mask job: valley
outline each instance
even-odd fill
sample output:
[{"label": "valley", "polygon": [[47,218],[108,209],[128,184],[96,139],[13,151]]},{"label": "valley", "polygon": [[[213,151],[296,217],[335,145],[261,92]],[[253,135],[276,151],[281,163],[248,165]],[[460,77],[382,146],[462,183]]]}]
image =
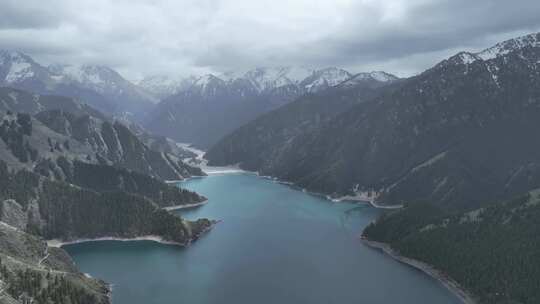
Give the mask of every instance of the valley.
[{"label": "valley", "polygon": [[[98,43],[91,50],[66,55],[52,44],[42,50],[1,37],[18,26],[9,17],[0,26],[0,303],[15,304],[290,303],[421,303],[531,304],[540,302],[540,208],[540,32],[531,25],[484,31],[483,25],[466,33],[477,38],[462,39],[446,31],[433,38],[430,23],[441,15],[422,14],[423,27],[395,29],[416,6],[402,2],[390,15],[361,5],[381,22],[368,25],[369,29],[383,26],[390,35],[347,33],[342,27],[348,14],[337,15],[338,4],[322,24],[329,26],[284,43],[268,32],[243,36],[235,34],[251,27],[223,18],[222,4],[213,15],[174,16],[175,22],[205,22],[206,30],[193,29],[193,35],[171,36],[172,26],[157,35],[142,35],[151,26],[136,19],[109,18],[82,28],[65,26],[74,20],[50,25],[47,30],[87,31],[83,38],[107,37],[112,24],[128,25],[130,34],[116,33],[113,44],[120,50],[119,41],[140,46],[120,54]],[[192,38],[233,25],[231,32],[205,40]],[[271,31],[292,33],[301,23],[276,27]],[[152,18],[158,2],[140,4]],[[17,15],[18,4],[0,4],[0,8]],[[252,18],[259,24],[272,24],[272,19]],[[427,11],[440,2],[418,5]],[[243,42],[241,52],[231,46]]]}]

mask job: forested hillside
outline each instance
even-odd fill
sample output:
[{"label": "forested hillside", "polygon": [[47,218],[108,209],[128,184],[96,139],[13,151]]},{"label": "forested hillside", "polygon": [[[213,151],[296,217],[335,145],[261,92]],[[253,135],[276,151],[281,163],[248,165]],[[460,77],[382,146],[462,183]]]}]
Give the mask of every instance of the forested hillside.
[{"label": "forested hillside", "polygon": [[[293,118],[300,122],[297,129],[280,127],[282,116],[278,110],[242,128],[211,149],[207,154],[210,164],[222,165],[239,163],[241,167],[277,177],[313,191],[339,196],[367,191],[375,191],[379,202],[389,204],[423,200],[450,207],[470,206],[497,199],[510,198],[540,185],[540,145],[535,139],[540,128],[540,46],[538,42],[538,33],[504,42],[481,53],[459,53],[417,76],[404,80],[396,88],[365,102],[358,104],[319,124],[306,123],[302,116],[293,112]],[[332,105],[340,100],[340,91],[323,98]],[[311,107],[309,101],[304,107]]]},{"label": "forested hillside", "polygon": [[490,205],[482,208],[453,214],[449,214],[438,208],[428,204],[412,204],[401,210],[388,213],[364,230],[364,236],[371,240],[387,243],[402,255],[428,263],[457,281],[480,299],[480,303],[492,304],[501,303],[518,303],[531,304],[540,302],[540,221],[540,191],[534,191],[507,202]]}]

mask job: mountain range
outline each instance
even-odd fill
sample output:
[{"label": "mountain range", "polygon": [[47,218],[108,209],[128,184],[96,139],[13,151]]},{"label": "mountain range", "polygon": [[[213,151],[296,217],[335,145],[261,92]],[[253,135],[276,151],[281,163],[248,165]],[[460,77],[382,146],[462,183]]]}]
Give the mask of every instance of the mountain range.
[{"label": "mountain range", "polygon": [[[392,204],[414,201],[428,201],[447,206],[463,205],[470,206],[486,201],[509,198],[540,184],[540,147],[533,139],[540,128],[540,48],[538,33],[504,42],[478,53],[462,52],[445,60],[417,76],[395,82],[391,85],[375,87],[373,93],[365,96],[368,91],[362,90],[356,95],[347,99],[348,88],[335,88],[314,96],[305,96],[238,129],[209,150],[206,156],[212,165],[238,164],[244,168],[290,181],[310,190],[337,196],[373,192],[381,203]],[[324,107],[325,100],[332,108]]]},{"label": "mountain range", "polygon": [[[312,70],[304,68],[284,67],[276,68],[259,68],[243,73],[227,73],[217,76],[211,74],[200,77],[191,77],[179,82],[174,94],[164,99],[151,113],[143,125],[153,132],[167,136],[182,142],[188,142],[203,148],[208,147],[236,128],[254,119],[258,116],[288,103],[305,94],[315,94],[345,82],[350,87],[362,86],[369,83],[378,84],[385,84],[398,80],[395,76],[382,72],[363,73],[354,75],[344,70],[336,68],[329,68],[318,70]],[[171,87],[161,88],[150,85],[146,89],[160,95],[171,91]],[[151,79],[140,83],[147,86],[152,83]]]},{"label": "mountain range", "polygon": [[101,65],[77,65],[55,64],[44,67],[29,56],[17,51],[0,50],[0,86],[16,88],[43,95],[67,96],[78,99],[96,109],[124,121],[124,124],[136,123],[154,135],[169,137],[176,141],[190,143],[200,147],[207,148],[235,129],[262,114],[284,105],[305,94],[314,94],[347,81],[349,86],[361,85],[367,82],[385,83],[395,81],[397,77],[384,72],[353,74],[345,70],[334,67],[322,69],[314,69],[302,67],[263,67],[243,72],[231,72],[183,77],[154,76],[145,78],[135,84],[124,78],[112,68]]},{"label": "mountain range", "polygon": [[[39,94],[3,86],[0,91],[0,290],[2,303],[110,303],[110,287],[105,282],[87,277],[80,272],[63,249],[48,246],[43,239],[65,241],[87,238],[114,237],[120,238],[153,237],[166,242],[187,246],[212,226],[214,222],[207,219],[189,221],[167,211],[168,207],[200,204],[206,199],[196,193],[168,184],[164,180],[176,180],[204,174],[200,169],[186,165],[182,160],[183,154],[170,147],[170,142],[159,137],[134,133],[130,127],[78,100],[68,97]],[[152,142],[152,148],[146,145],[147,140]]]},{"label": "mountain range", "polygon": [[79,66],[61,65],[42,66],[29,56],[19,52],[0,50],[0,86],[17,88],[40,94],[47,94],[67,96],[82,100],[98,110],[119,115],[128,113],[138,119],[159,100],[122,77],[119,73],[108,67],[99,65],[83,65]]}]

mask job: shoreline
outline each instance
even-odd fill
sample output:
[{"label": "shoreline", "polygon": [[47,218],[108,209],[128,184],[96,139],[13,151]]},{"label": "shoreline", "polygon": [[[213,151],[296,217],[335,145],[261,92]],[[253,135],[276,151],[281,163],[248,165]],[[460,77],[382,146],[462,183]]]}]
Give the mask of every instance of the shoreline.
[{"label": "shoreline", "polygon": [[208,203],[208,199],[198,203],[188,204],[171,206],[161,208],[167,211],[172,211],[177,210],[194,208],[202,206]]},{"label": "shoreline", "polygon": [[463,287],[457,282],[432,266],[424,262],[403,256],[397,252],[388,244],[380,242],[372,241],[362,237],[361,242],[368,247],[374,249],[382,251],[386,255],[399,262],[407,265],[421,271],[439,282],[448,290],[457,297],[465,304],[477,304],[477,303],[473,296]]},{"label": "shoreline", "polygon": [[123,242],[140,241],[150,241],[166,245],[173,245],[185,247],[187,245],[177,242],[164,240],[162,237],[154,235],[143,236],[130,238],[124,238],[108,236],[104,237],[92,238],[83,238],[70,241],[65,241],[58,239],[45,240],[49,247],[61,248],[62,246],[92,242],[109,241],[119,241]]},{"label": "shoreline", "polygon": [[46,244],[50,247],[61,248],[62,246],[92,242],[109,241],[131,242],[138,241],[149,241],[164,245],[168,245],[184,247],[188,247],[192,242],[197,240],[204,235],[214,228],[214,226],[223,220],[212,220],[210,225],[206,227],[197,234],[192,236],[187,243],[182,243],[173,241],[169,241],[165,240],[160,236],[154,235],[149,235],[130,238],[126,238],[107,236],[103,237],[91,238],[84,238],[67,241],[57,239],[45,240]]},{"label": "shoreline", "polygon": [[302,188],[291,182],[279,180],[277,177],[261,175],[258,171],[243,171],[249,173],[254,174],[261,178],[273,181],[273,182],[288,186],[294,189],[299,190],[305,193],[323,198],[334,203],[348,202],[355,203],[361,203],[368,204],[372,207],[378,209],[399,209],[403,208],[403,205],[381,205],[377,203],[373,200],[360,195],[354,196],[344,196],[333,198],[329,195],[322,193],[312,191],[308,191],[306,188]]},{"label": "shoreline", "polygon": [[[333,202],[348,202],[367,203],[377,209],[398,209],[403,208],[403,204],[393,205],[383,205],[379,204],[372,198],[365,197],[361,194],[357,194],[353,196],[349,195],[334,198],[327,194],[310,191],[295,184],[296,183],[280,180],[277,177],[261,175],[259,171],[251,171],[242,169],[239,164],[237,164],[226,166],[217,166],[215,167],[207,165],[208,160],[204,159],[206,152],[202,150],[195,148],[189,143],[179,143],[178,145],[196,154],[196,159],[200,163],[191,165],[193,165],[200,168],[207,176],[224,174],[245,173],[255,174],[259,177],[273,181],[293,188],[309,194],[321,197]],[[194,176],[183,180],[184,181],[193,178],[200,178],[205,176]],[[167,183],[176,183],[182,181],[167,181]]]},{"label": "shoreline", "polygon": [[348,196],[343,196],[336,198],[332,198],[328,196],[329,199],[335,202],[351,201],[360,202],[365,202],[369,203],[372,207],[379,209],[400,209],[404,207],[402,204],[394,205],[383,205],[379,204],[373,199],[365,197],[362,195],[350,196],[352,195],[346,195]]}]

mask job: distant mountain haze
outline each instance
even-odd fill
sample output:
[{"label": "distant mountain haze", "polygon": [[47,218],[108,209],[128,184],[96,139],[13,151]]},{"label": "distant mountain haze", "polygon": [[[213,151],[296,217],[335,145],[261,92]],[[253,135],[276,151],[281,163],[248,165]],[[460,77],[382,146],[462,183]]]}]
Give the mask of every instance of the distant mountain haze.
[{"label": "distant mountain haze", "polygon": [[[349,89],[371,83],[375,86],[390,83],[399,78],[384,72],[378,72],[354,74],[335,67],[318,70],[314,70],[298,67],[278,67],[276,68],[258,68],[242,74],[234,73],[228,73],[218,76],[210,74],[199,77],[192,77],[176,82],[168,80],[164,81],[166,85],[158,86],[154,78],[144,80],[139,84],[145,86],[146,91],[153,91],[157,95],[165,96],[167,92],[176,92],[158,104],[143,124],[152,132],[170,137],[178,141],[192,143],[197,146],[204,148],[211,146],[236,128],[254,119],[260,115],[286,104],[305,94],[315,94],[344,83]],[[171,89],[170,83],[177,84],[176,89]]]}]

